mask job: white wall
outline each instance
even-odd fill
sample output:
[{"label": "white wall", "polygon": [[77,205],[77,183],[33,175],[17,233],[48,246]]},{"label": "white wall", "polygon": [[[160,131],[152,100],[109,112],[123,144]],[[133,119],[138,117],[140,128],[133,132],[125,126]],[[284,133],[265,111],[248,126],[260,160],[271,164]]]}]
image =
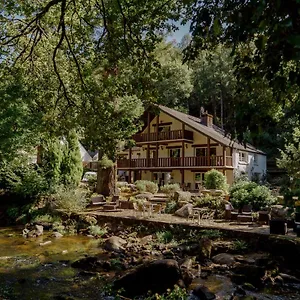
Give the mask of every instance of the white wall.
[{"label": "white wall", "polygon": [[[257,153],[247,152],[247,162],[239,161],[239,150],[238,150],[233,149],[233,164],[235,171],[236,174],[238,175],[242,174],[246,174],[250,180],[254,177],[256,172],[258,174],[260,178],[266,174],[267,168],[266,159],[266,155],[259,154]],[[254,158],[255,154],[257,158],[255,163]]]}]

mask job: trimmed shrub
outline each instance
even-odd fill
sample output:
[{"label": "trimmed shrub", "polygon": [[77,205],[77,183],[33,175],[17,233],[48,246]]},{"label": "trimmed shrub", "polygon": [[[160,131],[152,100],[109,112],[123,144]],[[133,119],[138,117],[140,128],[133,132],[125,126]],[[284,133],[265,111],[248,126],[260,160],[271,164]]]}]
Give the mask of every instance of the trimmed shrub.
[{"label": "trimmed shrub", "polygon": [[173,196],[175,192],[179,191],[181,190],[179,184],[175,183],[176,184],[167,184],[162,187],[161,186],[161,191],[166,194],[170,196]]},{"label": "trimmed shrub", "polygon": [[268,207],[275,203],[276,201],[275,197],[273,197],[270,190],[265,186],[258,185],[257,183],[249,181],[239,181],[233,185],[230,189],[230,193],[231,201],[234,207],[241,209],[245,205],[252,205],[253,210],[260,210],[266,207]]},{"label": "trimmed shrub", "polygon": [[218,196],[206,195],[203,197],[199,197],[195,199],[194,204],[195,207],[204,208],[204,207],[207,208],[223,210],[225,209],[224,202],[222,196]]},{"label": "trimmed shrub", "polygon": [[211,170],[205,173],[204,178],[204,186],[208,189],[216,189],[220,190],[227,191],[228,187],[228,185],[226,182],[226,176],[220,172],[214,169]]},{"label": "trimmed shrub", "polygon": [[158,185],[155,183],[150,181],[144,180],[139,180],[135,182],[136,187],[139,192],[149,192],[153,194],[157,193],[158,189]]}]

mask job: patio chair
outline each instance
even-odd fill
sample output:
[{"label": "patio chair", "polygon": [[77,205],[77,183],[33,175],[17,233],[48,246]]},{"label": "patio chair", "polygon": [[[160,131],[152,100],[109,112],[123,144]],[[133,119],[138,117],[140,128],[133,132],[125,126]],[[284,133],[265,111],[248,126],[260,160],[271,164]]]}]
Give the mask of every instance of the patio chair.
[{"label": "patio chair", "polygon": [[227,204],[225,204],[225,219],[228,220],[237,220],[238,212],[238,210],[233,207],[231,203]]},{"label": "patio chair", "polygon": [[138,203],[134,202],[133,204],[133,208],[135,213],[135,217],[137,217],[137,215],[139,212],[142,217],[143,217],[146,211],[145,208],[144,204],[140,203]]},{"label": "patio chair", "polygon": [[103,206],[108,202],[106,202],[104,197],[103,195],[99,195],[99,196],[92,197],[88,206],[89,207],[94,207]]},{"label": "patio chair", "polygon": [[244,205],[242,209],[242,214],[247,215],[251,215],[252,213],[252,205]]},{"label": "patio chair", "polygon": [[162,205],[161,204],[157,204],[153,206],[153,213],[159,215],[161,215],[162,211]]}]

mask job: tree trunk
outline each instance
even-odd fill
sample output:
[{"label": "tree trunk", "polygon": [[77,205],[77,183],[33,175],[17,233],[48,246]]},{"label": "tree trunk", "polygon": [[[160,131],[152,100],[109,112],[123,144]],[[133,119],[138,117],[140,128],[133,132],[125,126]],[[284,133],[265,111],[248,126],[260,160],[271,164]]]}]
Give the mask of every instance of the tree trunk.
[{"label": "tree trunk", "polygon": [[102,167],[100,163],[98,163],[97,172],[97,182],[96,191],[98,194],[102,194],[104,196],[112,196],[117,194],[116,178],[117,172],[117,168],[116,163],[111,167]]}]

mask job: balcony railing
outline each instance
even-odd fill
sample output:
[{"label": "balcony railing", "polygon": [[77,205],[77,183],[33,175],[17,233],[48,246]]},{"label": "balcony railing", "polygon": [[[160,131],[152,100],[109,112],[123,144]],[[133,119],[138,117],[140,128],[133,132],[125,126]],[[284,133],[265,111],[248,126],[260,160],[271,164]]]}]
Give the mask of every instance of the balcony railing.
[{"label": "balcony railing", "polygon": [[137,143],[146,142],[158,141],[169,140],[184,140],[182,139],[189,140],[193,141],[193,133],[192,131],[184,130],[175,130],[171,131],[168,131],[156,133],[157,132],[153,132],[148,135],[147,133],[139,134],[134,135],[133,138]]},{"label": "balcony railing", "polygon": [[209,157],[205,156],[200,156],[198,157],[189,157],[181,158],[183,157],[173,158],[151,158],[148,160],[145,158],[134,159],[128,160],[130,159],[124,159],[118,160],[118,168],[153,168],[158,167],[156,168],[165,167],[207,167],[228,166],[232,166],[232,156],[226,156],[224,165],[224,156],[213,156]]}]

